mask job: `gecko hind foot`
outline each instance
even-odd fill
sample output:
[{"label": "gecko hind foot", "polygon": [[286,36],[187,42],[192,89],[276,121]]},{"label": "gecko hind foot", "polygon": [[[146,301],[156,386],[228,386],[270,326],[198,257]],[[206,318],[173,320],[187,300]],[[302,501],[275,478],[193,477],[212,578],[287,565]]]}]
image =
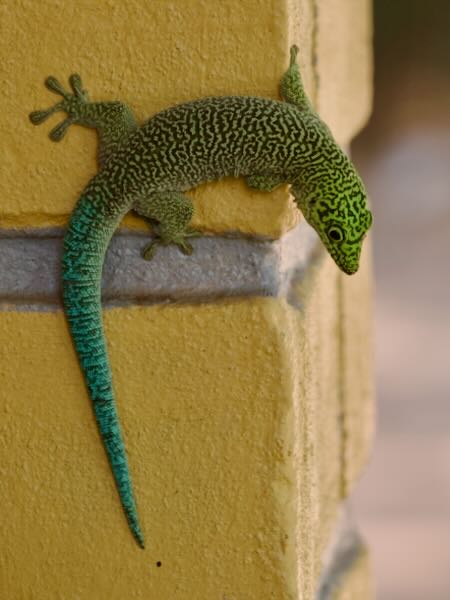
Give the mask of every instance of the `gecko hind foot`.
[{"label": "gecko hind foot", "polygon": [[38,125],[44,122],[51,116],[57,112],[63,111],[67,113],[68,117],[51,130],[48,137],[55,142],[59,142],[64,136],[70,125],[77,123],[82,115],[82,106],[89,102],[88,93],[83,89],[81,78],[78,74],[72,74],[69,78],[69,83],[73,93],[68,92],[56,78],[52,76],[47,77],[45,81],[45,86],[52,92],[58,95],[62,96],[62,100],[48,109],[32,112],[29,116],[30,120],[34,125]]},{"label": "gecko hind foot", "polygon": [[186,238],[192,238],[199,237],[203,234],[201,232],[193,229],[189,229],[181,234],[169,240],[167,240],[162,237],[158,237],[145,246],[142,251],[142,257],[147,261],[151,260],[154,256],[158,247],[161,246],[176,245],[182,253],[189,256],[193,253],[193,246],[188,242]]},{"label": "gecko hind foot", "polygon": [[[160,239],[156,239],[151,242],[144,247],[142,251],[142,257],[148,261],[152,260],[159,246],[167,246],[170,244],[165,242]],[[178,246],[182,253],[186,255],[190,255],[193,253],[193,249],[192,245],[184,240],[176,241],[175,240],[169,243],[174,244]]]}]

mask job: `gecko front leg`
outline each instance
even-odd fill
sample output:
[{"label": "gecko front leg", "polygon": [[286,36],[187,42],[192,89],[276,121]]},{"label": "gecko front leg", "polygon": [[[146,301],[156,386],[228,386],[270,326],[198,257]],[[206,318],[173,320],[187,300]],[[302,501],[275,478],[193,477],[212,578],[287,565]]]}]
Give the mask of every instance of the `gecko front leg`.
[{"label": "gecko front leg", "polygon": [[45,81],[45,86],[54,93],[62,97],[62,100],[54,105],[49,109],[31,112],[29,118],[34,125],[41,124],[54,114],[61,111],[66,112],[68,117],[51,130],[49,136],[52,141],[57,142],[61,141],[70,125],[81,123],[86,107],[89,103],[89,98],[87,92],[83,89],[81,79],[77,73],[70,76],[69,81],[72,93],[65,90],[59,81],[54,76],[49,76]]},{"label": "gecko front leg", "polygon": [[[199,237],[201,233],[188,227],[193,214],[193,208],[192,201],[186,196],[180,192],[174,191],[156,193],[146,198],[138,201],[134,206],[134,210],[139,214],[152,222],[155,233],[157,238],[145,246],[142,253],[143,258],[151,261],[158,246],[164,246],[172,244],[177,245],[184,254],[190,255],[193,250],[192,245],[188,242],[188,238]],[[157,224],[153,225],[156,220]]]},{"label": "gecko front leg", "polygon": [[137,123],[130,108],[121,102],[90,102],[87,91],[83,87],[79,74],[72,74],[68,80],[72,91],[67,91],[55,77],[50,76],[45,81],[46,88],[63,98],[49,109],[33,112],[28,116],[34,125],[41,124],[54,114],[61,111],[67,113],[68,117],[52,129],[49,135],[50,139],[55,142],[61,141],[70,126],[76,124],[97,130],[99,142],[97,159],[100,167],[104,166],[109,157],[113,155],[121,146],[125,145],[129,136],[137,127]]}]

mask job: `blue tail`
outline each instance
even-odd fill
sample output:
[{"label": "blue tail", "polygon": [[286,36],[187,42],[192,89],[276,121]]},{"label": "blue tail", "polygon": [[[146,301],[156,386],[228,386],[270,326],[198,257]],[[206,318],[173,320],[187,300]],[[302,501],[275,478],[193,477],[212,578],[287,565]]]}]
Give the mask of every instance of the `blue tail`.
[{"label": "blue tail", "polygon": [[139,546],[144,548],[144,539],[140,528],[127,460],[114,398],[111,374],[103,329],[101,303],[101,276],[105,253],[111,238],[124,212],[123,208],[110,201],[106,202],[98,186],[92,195],[87,192],[81,197],[72,215],[64,241],[64,251],[62,265],[63,293],[65,312],[75,347],[93,405],[95,416],[116,483],[122,505],[130,528]]}]

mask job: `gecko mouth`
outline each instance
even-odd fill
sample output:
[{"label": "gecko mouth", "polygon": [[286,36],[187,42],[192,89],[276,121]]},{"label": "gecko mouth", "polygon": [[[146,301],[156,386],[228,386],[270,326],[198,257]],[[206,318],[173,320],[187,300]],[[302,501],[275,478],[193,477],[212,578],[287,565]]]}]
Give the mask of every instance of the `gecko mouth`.
[{"label": "gecko mouth", "polygon": [[354,263],[350,264],[347,262],[342,260],[338,253],[329,251],[331,256],[340,270],[341,270],[348,275],[354,274],[358,271],[359,267],[359,260],[356,264]]},{"label": "gecko mouth", "polygon": [[336,262],[341,270],[348,275],[350,275],[354,274],[358,271],[359,267],[359,260],[354,261],[350,261],[346,260],[342,261],[336,260]]},{"label": "gecko mouth", "polygon": [[347,275],[351,275],[356,273],[358,271],[359,265],[355,266],[357,267],[352,267],[342,266],[341,268]]}]

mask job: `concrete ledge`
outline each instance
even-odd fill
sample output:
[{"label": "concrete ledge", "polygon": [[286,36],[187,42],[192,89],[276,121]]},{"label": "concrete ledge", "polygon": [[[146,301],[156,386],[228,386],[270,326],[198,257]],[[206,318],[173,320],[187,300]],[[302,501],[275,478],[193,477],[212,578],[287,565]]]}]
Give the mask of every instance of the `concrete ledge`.
[{"label": "concrete ledge", "polygon": [[[235,296],[275,296],[287,294],[291,279],[303,271],[314,255],[319,251],[316,232],[302,221],[296,228],[275,242],[251,239],[208,236],[193,241],[194,251],[193,256],[185,256],[175,247],[160,248],[151,263],[142,259],[141,250],[149,239],[148,235],[126,232],[115,235],[108,250],[103,275],[103,300],[106,306],[134,304],[148,304],[171,301],[202,301]],[[0,232],[0,309],[29,309],[45,310],[61,307],[60,269],[63,230]]]}]

